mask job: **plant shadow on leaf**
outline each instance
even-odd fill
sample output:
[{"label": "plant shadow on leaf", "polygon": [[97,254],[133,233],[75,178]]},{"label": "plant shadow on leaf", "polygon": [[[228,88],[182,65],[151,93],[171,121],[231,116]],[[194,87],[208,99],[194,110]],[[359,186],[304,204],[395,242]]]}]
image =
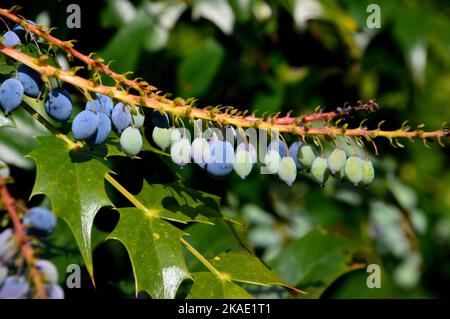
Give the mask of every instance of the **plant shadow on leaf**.
[{"label": "plant shadow on leaf", "polygon": [[168,192],[172,193],[172,196],[166,196],[161,199],[162,206],[169,211],[174,212],[172,213],[180,212],[194,220],[200,215],[209,218],[220,217],[219,207],[216,199],[212,198],[211,195],[189,189],[180,184],[171,184],[170,187],[164,187]]}]

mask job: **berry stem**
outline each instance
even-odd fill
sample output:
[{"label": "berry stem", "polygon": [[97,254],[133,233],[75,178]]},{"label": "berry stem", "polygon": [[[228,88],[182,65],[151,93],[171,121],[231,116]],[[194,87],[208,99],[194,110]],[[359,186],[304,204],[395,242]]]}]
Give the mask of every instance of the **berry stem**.
[{"label": "berry stem", "polygon": [[70,71],[61,70],[50,65],[45,64],[37,59],[20,52],[10,47],[6,46],[0,44],[0,52],[12,58],[25,64],[45,77],[54,77],[86,91],[95,92],[107,95],[129,105],[140,105],[181,117],[185,116],[194,119],[201,119],[207,121],[213,121],[223,125],[232,125],[237,127],[248,128],[252,127],[269,131],[276,130],[282,133],[289,133],[301,136],[333,136],[342,135],[354,137],[366,137],[372,139],[378,137],[384,137],[389,139],[400,138],[414,139],[412,138],[428,139],[435,138],[439,140],[449,136],[449,132],[447,128],[426,132],[420,129],[409,131],[402,129],[390,131],[384,131],[379,128],[371,130],[361,127],[351,129],[332,126],[316,127],[310,127],[306,125],[299,125],[298,122],[302,123],[302,119],[314,120],[333,117],[337,114],[336,112],[324,113],[318,113],[310,115],[306,115],[299,118],[284,117],[280,118],[270,118],[266,119],[253,116],[239,116],[212,110],[207,108],[203,109],[187,106],[179,106],[173,101],[167,99],[161,100],[154,96],[150,97],[146,96],[136,96],[116,88],[97,84],[91,81],[75,75]]},{"label": "berry stem", "polygon": [[32,248],[27,239],[26,233],[17,212],[15,204],[15,199],[11,195],[8,190],[4,180],[0,175],[0,192],[1,198],[6,208],[8,214],[13,225],[14,233],[20,244],[21,251],[24,258],[28,266],[30,277],[33,282],[36,289],[36,296],[40,299],[47,299],[47,294],[45,290],[40,272],[34,267],[34,263],[35,259],[34,252]]}]

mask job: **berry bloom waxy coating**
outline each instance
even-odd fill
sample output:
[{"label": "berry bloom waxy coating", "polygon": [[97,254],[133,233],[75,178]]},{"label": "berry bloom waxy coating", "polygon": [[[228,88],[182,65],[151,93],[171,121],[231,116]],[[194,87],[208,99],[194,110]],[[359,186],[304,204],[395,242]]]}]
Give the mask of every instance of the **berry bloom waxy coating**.
[{"label": "berry bloom waxy coating", "polygon": [[114,126],[119,134],[128,127],[129,127],[132,122],[132,117],[130,109],[128,105],[124,105],[124,104],[120,102],[118,103],[117,103],[112,112],[111,118]]},{"label": "berry bloom waxy coating", "polygon": [[328,163],[327,158],[321,156],[317,157],[316,157],[312,164],[311,169],[311,174],[315,181],[321,185],[324,185],[327,180],[329,176],[329,174]]},{"label": "berry bloom waxy coating", "polygon": [[328,166],[330,171],[333,175],[339,172],[344,168],[346,161],[347,157],[345,151],[337,148],[332,151],[328,157]]},{"label": "berry bloom waxy coating", "polygon": [[65,89],[58,88],[49,92],[45,102],[45,108],[48,115],[57,121],[61,122],[65,122],[70,118],[72,111],[72,100],[70,95]]},{"label": "berry bloom waxy coating", "polygon": [[130,156],[134,156],[136,155],[141,151],[143,142],[142,137],[138,129],[133,127],[127,127],[122,133],[120,139],[120,144],[125,153]]},{"label": "berry bloom waxy coating", "polygon": [[299,147],[297,158],[300,163],[305,170],[309,171],[311,168],[313,163],[317,156],[317,150],[315,146],[308,144],[304,144]]},{"label": "berry bloom waxy coating", "polygon": [[291,156],[287,156],[282,158],[279,165],[278,174],[279,178],[285,182],[290,186],[292,185],[296,178],[297,174],[297,167],[294,160]]},{"label": "berry bloom waxy coating", "polygon": [[357,156],[350,156],[347,160],[344,168],[344,172],[346,177],[350,182],[356,186],[361,182],[364,176],[364,172],[363,165],[361,158]]},{"label": "berry bloom waxy coating", "polygon": [[24,93],[24,89],[22,83],[16,79],[10,78],[1,84],[0,89],[0,105],[3,109],[6,115],[7,115],[15,109],[20,106],[23,98]]},{"label": "berry bloom waxy coating", "polygon": [[181,167],[183,167],[189,163],[190,163],[191,159],[191,145],[188,139],[186,138],[182,138],[172,143],[171,148],[171,158],[174,163]]},{"label": "berry bloom waxy coating", "polygon": [[43,83],[41,79],[40,74],[26,65],[24,64],[20,64],[17,70],[18,79],[22,84],[24,88],[24,94],[34,98],[38,97],[42,89]]},{"label": "berry bloom waxy coating", "polygon": [[57,223],[56,219],[53,213],[49,210],[45,208],[39,207],[34,207],[29,210],[29,213],[24,216],[23,221],[24,225],[28,228],[28,233],[31,234],[44,237],[49,236],[53,232],[56,227]]},{"label": "berry bloom waxy coating", "polygon": [[152,134],[152,138],[155,143],[160,149],[165,150],[170,146],[172,142],[171,138],[172,130],[170,129],[161,128],[157,127],[154,127]]},{"label": "berry bloom waxy coating", "polygon": [[96,132],[99,125],[99,117],[97,113],[87,110],[86,110],[79,113],[74,119],[72,123],[72,130],[75,140],[84,140],[94,135]]}]

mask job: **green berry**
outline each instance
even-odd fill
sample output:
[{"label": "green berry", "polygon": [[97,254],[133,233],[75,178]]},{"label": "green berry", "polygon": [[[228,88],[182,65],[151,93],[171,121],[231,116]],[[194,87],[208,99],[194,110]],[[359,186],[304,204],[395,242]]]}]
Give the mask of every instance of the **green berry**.
[{"label": "green berry", "polygon": [[132,114],[132,118],[134,126],[137,128],[142,128],[144,124],[145,119],[145,115],[143,114],[141,110],[137,109],[135,115]]},{"label": "green berry", "polygon": [[308,144],[303,144],[300,148],[297,156],[298,160],[302,166],[304,168],[309,171],[311,168],[314,161],[317,157],[317,150],[315,146]]},{"label": "green berry", "polygon": [[142,147],[143,141],[142,142],[142,137],[138,129],[133,127],[127,127],[122,133],[120,139],[120,144],[125,153],[130,156],[134,156],[138,154],[140,151]]},{"label": "green berry", "polygon": [[166,150],[171,144],[171,136],[172,130],[170,129],[162,128],[155,126],[153,130],[152,135],[153,140],[157,146],[163,150]]},{"label": "green berry", "polygon": [[209,144],[205,138],[201,137],[196,137],[192,143],[191,148],[191,155],[193,162],[200,166],[201,168],[205,168],[207,163],[210,161],[210,149]]},{"label": "green berry", "polygon": [[331,173],[333,175],[340,171],[344,168],[346,161],[347,157],[345,152],[341,149],[335,148],[328,157],[328,166]]},{"label": "green berry", "polygon": [[374,168],[372,162],[369,160],[362,160],[363,172],[363,177],[361,181],[362,184],[366,186],[370,184],[373,180],[375,176]]},{"label": "green berry", "polygon": [[315,158],[311,166],[311,172],[313,179],[319,183],[319,184],[324,185],[327,180],[329,176],[329,171],[327,158],[321,156]]},{"label": "green berry", "polygon": [[274,174],[278,172],[279,166],[281,160],[281,156],[277,150],[271,149],[273,150],[269,150],[264,159],[264,163],[269,174]]},{"label": "green berry", "polygon": [[250,174],[251,171],[253,166],[252,157],[251,153],[249,151],[245,150],[238,150],[235,154],[233,165],[233,167],[236,173],[243,179]]},{"label": "green berry", "polygon": [[364,174],[363,166],[361,158],[357,156],[350,156],[347,160],[344,169],[345,175],[350,182],[356,186],[362,181]]},{"label": "green berry", "polygon": [[188,139],[186,138],[182,138],[172,143],[171,150],[171,158],[174,163],[181,167],[183,167],[189,163],[190,163],[191,155],[191,145]]},{"label": "green berry", "polygon": [[279,166],[278,175],[280,179],[284,181],[285,181],[290,187],[295,180],[297,175],[297,168],[296,164],[294,160],[291,156],[286,156],[281,159]]}]

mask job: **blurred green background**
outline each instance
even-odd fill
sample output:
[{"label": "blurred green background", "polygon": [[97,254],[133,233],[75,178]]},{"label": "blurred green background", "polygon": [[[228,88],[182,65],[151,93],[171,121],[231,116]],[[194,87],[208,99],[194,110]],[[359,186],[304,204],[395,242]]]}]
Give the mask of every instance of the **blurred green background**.
[{"label": "blurred green background", "polygon": [[[199,105],[232,105],[240,109],[276,112],[312,113],[317,106],[331,111],[349,101],[377,99],[382,111],[369,116],[368,127],[376,127],[381,120],[386,120],[383,129],[397,129],[407,119],[413,127],[424,122],[430,130],[438,129],[444,121],[450,120],[450,7],[448,1],[366,1],[296,0],[276,1],[242,0],[139,1],[119,0],[78,2],[81,9],[81,29],[66,28],[66,6],[77,1],[50,1],[2,1],[2,8],[21,3],[22,15],[41,24],[57,27],[53,34],[63,39],[77,39],[76,48],[85,53],[94,52],[106,61],[113,60],[111,68],[119,72],[134,71],[134,76],[143,78],[163,91],[186,98],[196,97]],[[377,175],[374,183],[367,189],[360,189],[332,180],[323,188],[301,175],[291,188],[272,176],[260,175],[256,170],[244,181],[234,175],[219,183],[195,166],[181,171],[155,154],[145,154],[143,162],[120,166],[120,180],[132,190],[140,185],[133,176],[142,176],[151,182],[169,182],[183,176],[192,187],[222,196],[224,213],[249,225],[239,231],[262,258],[273,265],[285,278],[300,271],[293,262],[280,267],[279,254],[311,253],[312,263],[324,263],[322,278],[327,282],[320,294],[325,298],[379,298],[450,297],[450,191],[449,148],[443,149],[433,142],[427,149],[420,140],[413,143],[404,140],[405,149],[394,149],[388,141],[377,140],[380,156],[373,158]],[[367,289],[365,269],[351,271],[332,268],[338,257],[315,255],[314,241],[302,240],[313,229],[349,237],[352,241],[367,243],[374,261],[382,266],[382,285],[381,289]],[[66,291],[68,296],[132,296],[133,290],[132,273],[126,252],[119,243],[109,241],[98,246],[94,253],[98,289],[86,288],[81,292]],[[32,162],[22,157],[35,145],[30,136],[42,134],[42,128],[29,122],[25,115],[17,115],[19,129],[0,129],[0,158],[10,163],[17,183],[12,188],[17,197],[27,198],[31,190],[34,174]],[[198,225],[189,227],[206,250],[233,248],[229,234]],[[65,248],[71,240],[62,225],[49,244],[55,261],[76,258],[77,251]],[[381,29],[366,28],[367,5],[377,3],[381,10]],[[111,229],[110,212],[106,210],[97,217],[96,224],[101,231]],[[283,293],[274,288],[251,291],[257,297],[286,297]],[[365,115],[360,114],[349,120],[350,125],[358,125]],[[90,285],[86,276],[85,287]],[[148,138],[152,128],[149,123]]]}]

